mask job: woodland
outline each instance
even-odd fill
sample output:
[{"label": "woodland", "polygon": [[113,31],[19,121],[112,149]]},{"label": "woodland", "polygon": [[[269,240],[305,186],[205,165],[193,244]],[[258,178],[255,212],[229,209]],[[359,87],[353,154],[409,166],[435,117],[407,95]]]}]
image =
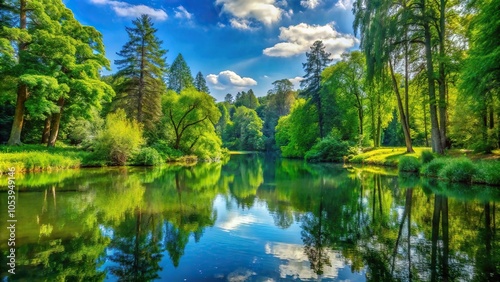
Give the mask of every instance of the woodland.
[{"label": "woodland", "polygon": [[101,33],[93,27],[81,25],[61,0],[32,1],[20,0],[7,0],[0,3],[0,142],[10,146],[25,144],[44,144],[48,147],[74,146],[92,153],[92,158],[107,164],[123,165],[135,161],[141,163],[159,163],[185,156],[206,160],[218,160],[230,150],[281,152],[282,157],[303,158],[312,161],[341,161],[346,155],[354,155],[362,148],[388,146],[405,146],[408,153],[414,152],[413,147],[431,147],[433,152],[442,155],[450,148],[462,148],[488,153],[500,147],[500,0],[438,0],[434,1],[418,0],[362,0],[354,2],[354,29],[361,42],[359,49],[343,54],[341,60],[334,61],[321,41],[316,41],[307,52],[301,89],[296,90],[287,78],[275,81],[267,93],[254,93],[252,89],[226,95],[223,101],[217,102],[211,95],[203,74],[199,71],[194,77],[182,54],[178,54],[169,66],[166,61],[168,52],[162,46],[151,18],[146,14],[134,20],[126,28],[128,39],[117,54],[121,57],[114,63],[118,70],[111,75],[101,76],[102,69],[110,69],[110,61],[106,57]]}]

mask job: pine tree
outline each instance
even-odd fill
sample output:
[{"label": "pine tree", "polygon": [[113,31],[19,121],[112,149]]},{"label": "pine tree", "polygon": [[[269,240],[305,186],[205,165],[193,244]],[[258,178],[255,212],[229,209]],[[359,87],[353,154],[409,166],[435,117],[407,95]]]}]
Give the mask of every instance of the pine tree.
[{"label": "pine tree", "polygon": [[205,79],[202,73],[200,72],[198,72],[195,79],[194,85],[197,91],[199,91],[205,93],[210,94],[210,91],[208,87]]},{"label": "pine tree", "polygon": [[174,61],[170,67],[168,83],[168,88],[173,90],[178,93],[179,93],[183,90],[194,86],[194,83],[190,68],[185,61],[182,55],[183,54],[179,54]]},{"label": "pine tree", "polygon": [[322,112],[320,92],[321,80],[321,74],[324,68],[333,60],[330,58],[331,54],[325,51],[325,47],[322,42],[318,40],[314,42],[310,48],[310,52],[306,52],[307,62],[303,63],[303,67],[306,73],[303,77],[305,79],[301,81],[301,86],[305,88],[304,92],[307,98],[311,98],[311,102],[315,104],[319,113],[318,117],[320,138],[324,137],[323,130],[323,116]]},{"label": "pine tree", "polygon": [[119,82],[116,90],[117,94],[115,105],[120,108],[124,108],[128,116],[134,118],[145,126],[145,131],[149,132],[154,128],[155,124],[161,117],[161,94],[165,92],[165,85],[163,80],[166,70],[165,56],[167,51],[161,48],[162,41],[156,36],[157,29],[153,27],[153,23],[151,19],[148,15],[143,15],[132,22],[135,27],[125,27],[129,37],[129,41],[123,46],[121,51],[116,54],[123,58],[114,62],[120,68],[115,78]]}]

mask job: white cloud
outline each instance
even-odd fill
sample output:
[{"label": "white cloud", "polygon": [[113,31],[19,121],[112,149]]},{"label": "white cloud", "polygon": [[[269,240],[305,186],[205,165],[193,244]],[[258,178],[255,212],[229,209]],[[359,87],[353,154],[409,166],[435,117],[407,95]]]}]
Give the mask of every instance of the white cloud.
[{"label": "white cloud", "polygon": [[266,25],[270,25],[280,20],[284,11],[276,5],[276,0],[216,0],[216,5],[222,5],[222,11],[223,11],[237,18],[242,19],[254,19]]},{"label": "white cloud", "polygon": [[353,7],[353,0],[338,0],[338,1],[335,5],[335,7],[345,10],[351,10]]},{"label": "white cloud", "polygon": [[[301,0],[300,4],[305,8],[313,9],[317,7],[321,2],[320,0]],[[341,1],[343,0],[339,0]]]},{"label": "white cloud", "polygon": [[214,74],[210,74],[205,77],[208,83],[212,84],[215,88],[219,90],[223,90],[232,87],[247,87],[257,85],[257,83],[254,79],[247,77],[242,77],[230,70],[226,70],[219,73],[218,75]]},{"label": "white cloud", "polygon": [[303,23],[294,26],[284,27],[280,27],[280,34],[278,38],[285,42],[278,43],[271,47],[264,49],[263,53],[268,56],[279,57],[289,57],[307,52],[316,40],[321,40],[325,46],[326,51],[332,54],[332,59],[340,59],[340,55],[350,48],[358,44],[358,40],[352,35],[339,33],[335,28],[333,22],[323,26],[315,25],[310,25]]},{"label": "white cloud", "polygon": [[251,22],[249,20],[243,19],[236,19],[234,18],[230,20],[231,27],[242,30],[255,30],[256,28],[251,26]]},{"label": "white cloud", "polygon": [[127,17],[136,18],[144,14],[148,15],[152,18],[161,21],[167,20],[168,16],[163,10],[159,9],[155,9],[151,7],[144,5],[134,5],[124,2],[119,1],[101,0],[90,0],[91,3],[99,5],[105,5],[110,6],[117,15],[123,17]]},{"label": "white cloud", "polygon": [[296,89],[300,89],[300,84],[303,79],[304,81],[304,78],[299,76],[296,76],[298,77],[288,79],[293,85],[295,90]]},{"label": "white cloud", "polygon": [[175,18],[191,20],[193,18],[193,14],[188,12],[183,6],[178,6],[174,11],[175,15],[174,16]]}]

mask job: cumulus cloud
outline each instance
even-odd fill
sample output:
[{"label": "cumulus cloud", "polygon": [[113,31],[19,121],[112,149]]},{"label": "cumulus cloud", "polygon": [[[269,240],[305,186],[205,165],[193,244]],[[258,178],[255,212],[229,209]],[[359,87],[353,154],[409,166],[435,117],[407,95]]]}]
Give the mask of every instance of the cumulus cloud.
[{"label": "cumulus cloud", "polygon": [[351,10],[353,7],[353,0],[338,0],[338,1],[335,5],[335,7],[345,10]]},{"label": "cumulus cloud", "polygon": [[214,74],[210,74],[206,76],[207,82],[214,86],[217,90],[222,90],[233,87],[247,87],[257,85],[257,83],[254,79],[247,77],[242,77],[234,72],[229,70],[226,70],[219,73],[218,75]]},{"label": "cumulus cloud", "polygon": [[[321,2],[320,0],[301,0],[300,4],[305,8],[313,9],[317,7]],[[341,1],[343,0],[339,0]],[[346,0],[348,1],[350,0]]]},{"label": "cumulus cloud", "polygon": [[293,85],[295,90],[296,89],[300,89],[300,84],[303,79],[304,81],[304,78],[299,76],[296,76],[298,77],[288,79]]},{"label": "cumulus cloud", "polygon": [[164,10],[159,9],[155,9],[151,7],[144,5],[134,5],[124,2],[120,1],[102,0],[90,0],[91,3],[99,5],[105,5],[110,7],[118,16],[123,17],[127,17],[136,18],[144,14],[148,15],[152,18],[161,21],[165,21],[168,17]]},{"label": "cumulus cloud", "polygon": [[305,23],[300,23],[298,25],[280,28],[279,40],[285,41],[276,44],[272,47],[267,48],[263,50],[263,53],[268,56],[277,57],[289,57],[307,52],[316,40],[321,40],[325,46],[326,51],[332,54],[332,59],[340,59],[341,54],[345,52],[348,49],[358,44],[358,40],[352,35],[339,33],[334,27],[334,23],[330,23],[323,26],[317,25],[309,25]]},{"label": "cumulus cloud", "polygon": [[222,11],[240,19],[254,19],[266,25],[270,25],[280,20],[284,11],[278,7],[275,0],[216,0],[216,5],[222,5]]}]

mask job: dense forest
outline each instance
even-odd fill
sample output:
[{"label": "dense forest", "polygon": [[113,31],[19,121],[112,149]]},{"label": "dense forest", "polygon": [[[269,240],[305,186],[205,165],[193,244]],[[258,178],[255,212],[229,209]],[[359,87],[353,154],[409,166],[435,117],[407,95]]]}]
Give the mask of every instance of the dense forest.
[{"label": "dense forest", "polygon": [[224,101],[214,101],[201,71],[194,77],[182,54],[178,54],[171,64],[167,65],[167,50],[163,49],[152,20],[147,14],[137,18],[126,29],[129,39],[117,54],[121,58],[114,62],[118,72],[108,76],[101,76],[101,69],[110,69],[100,31],[78,22],[71,11],[59,0],[36,1],[7,0],[0,3],[0,143],[11,145],[43,143],[50,147],[65,143],[95,152],[97,156],[106,156],[111,164],[125,164],[130,157],[139,155],[167,160],[186,155],[194,155],[201,159],[218,159],[228,150],[280,151],[282,156],[319,161],[338,161],[364,147],[406,146],[408,152],[413,152],[413,146],[427,146],[440,155],[450,148],[467,148],[482,152],[489,152],[500,147],[500,0],[472,0],[468,1],[440,0],[355,1],[353,11],[355,17],[354,28],[361,39],[360,49],[343,55],[341,59],[334,62],[321,41],[316,41],[307,53],[301,89],[296,90],[287,78],[275,81],[268,93],[254,93],[252,89],[226,95]]}]

